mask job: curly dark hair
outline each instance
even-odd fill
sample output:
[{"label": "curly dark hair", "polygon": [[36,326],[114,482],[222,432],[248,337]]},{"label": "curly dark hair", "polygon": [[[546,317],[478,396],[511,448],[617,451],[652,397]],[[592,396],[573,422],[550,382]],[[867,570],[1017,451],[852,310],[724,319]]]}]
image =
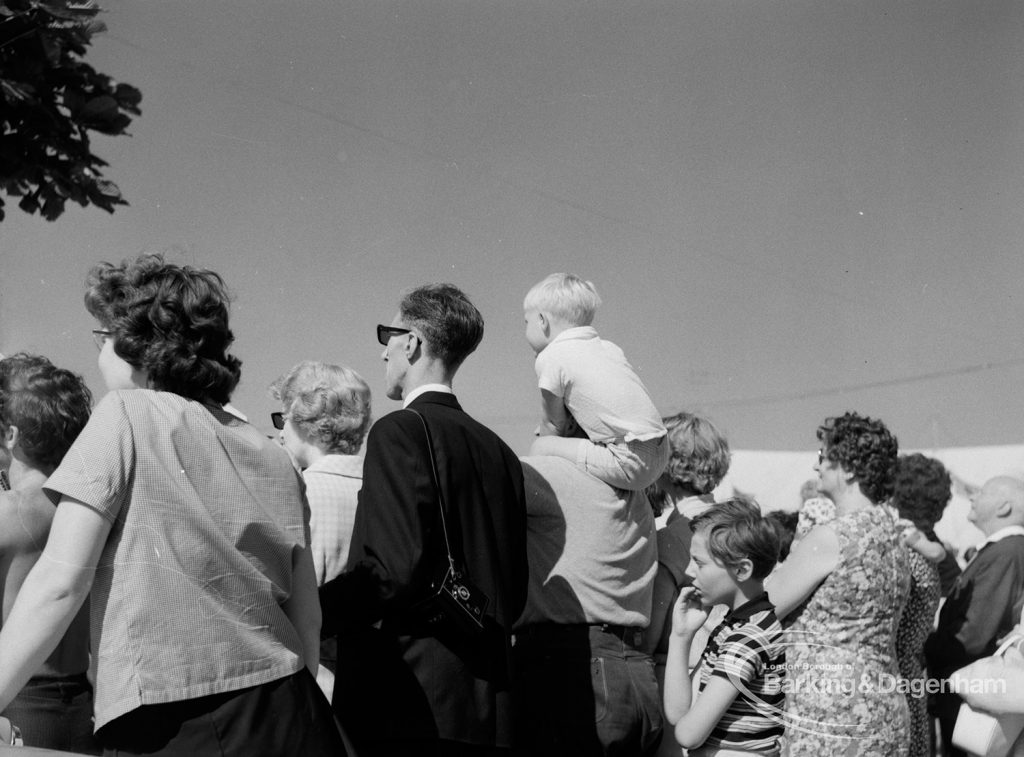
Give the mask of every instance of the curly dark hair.
[{"label": "curly dark hair", "polygon": [[441,283],[424,285],[408,291],[403,297],[400,304],[400,317],[407,325],[417,328],[426,340],[429,353],[441,360],[445,366],[452,369],[456,368],[476,349],[483,337],[484,323],[482,315],[463,292],[452,284]]},{"label": "curly dark hair", "polygon": [[759,507],[755,502],[740,498],[732,498],[716,504],[693,519],[689,526],[694,533],[704,532],[709,554],[722,565],[733,566],[743,559],[750,559],[753,566],[752,577],[762,580],[771,572],[779,558],[780,538],[775,526],[770,520],[763,516]]},{"label": "curly dark hair", "polygon": [[775,510],[767,513],[765,517],[775,528],[780,541],[778,562],[783,562],[788,557],[795,535],[799,521],[799,512]]},{"label": "curly dark hair", "polygon": [[56,367],[46,357],[20,353],[0,360],[0,428],[17,427],[21,449],[33,464],[44,470],[56,468],[89,419],[93,397],[80,376],[68,370]]},{"label": "curly dark hair", "polygon": [[924,532],[932,531],[936,522],[941,519],[944,510],[952,496],[950,474],[939,460],[917,453],[899,456],[897,463],[892,503],[898,510],[903,518],[914,522],[918,529]]},{"label": "curly dark hair", "polygon": [[223,280],[216,272],[167,263],[161,254],[146,254],[118,265],[105,262],[93,267],[87,279],[86,308],[113,336],[113,349],[118,356],[137,369],[146,371],[153,388],[203,402],[227,403],[240,377],[241,361],[226,353],[234,338],[228,324],[228,295]]},{"label": "curly dark hair", "polygon": [[839,464],[845,472],[851,474],[860,487],[862,493],[876,504],[886,501],[892,495],[898,452],[897,440],[881,421],[847,411],[843,416],[829,418],[817,429],[817,438],[822,442],[824,455],[830,462]]}]

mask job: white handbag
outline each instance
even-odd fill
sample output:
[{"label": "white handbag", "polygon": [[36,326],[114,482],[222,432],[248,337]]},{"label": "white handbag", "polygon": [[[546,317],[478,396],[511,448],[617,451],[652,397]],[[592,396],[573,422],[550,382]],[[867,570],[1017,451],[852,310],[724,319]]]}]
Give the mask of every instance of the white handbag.
[{"label": "white handbag", "polygon": [[[1024,729],[1024,714],[1011,713],[996,716],[975,710],[965,702],[961,707],[956,721],[952,739],[954,746],[981,757],[1005,757]],[[1000,657],[1011,647],[1022,640],[1020,636],[1012,635],[1002,643],[993,656]],[[954,672],[950,682],[957,688],[970,686],[971,682],[961,674],[970,667]]]}]

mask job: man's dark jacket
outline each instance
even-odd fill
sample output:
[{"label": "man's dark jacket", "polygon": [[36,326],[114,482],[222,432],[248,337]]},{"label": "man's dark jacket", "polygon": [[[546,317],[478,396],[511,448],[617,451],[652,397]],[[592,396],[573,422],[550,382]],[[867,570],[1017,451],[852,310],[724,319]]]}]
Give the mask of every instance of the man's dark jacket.
[{"label": "man's dark jacket", "polygon": [[487,746],[511,746],[510,632],[524,605],[527,587],[523,474],[518,458],[497,435],[465,414],[453,394],[426,391],[409,405],[427,421],[433,443],[439,479],[448,507],[447,522],[453,553],[464,558],[469,580],[489,598],[485,631],[475,637],[450,632],[430,637],[409,625],[409,608],[426,595],[428,583],[445,560],[437,496],[430,467],[426,437],[420,419],[407,410],[394,411],[376,422],[368,435],[362,483],[347,571],[320,589],[325,635],[338,634],[338,662],[333,707],[343,727],[355,743],[393,739],[447,739]]},{"label": "man's dark jacket", "polygon": [[[936,629],[926,641],[925,654],[929,675],[938,679],[948,678],[954,671],[994,652],[1000,640],[1019,622],[1024,596],[1024,535],[1010,535],[984,546],[963,571],[941,610]],[[939,692],[933,700],[932,711],[940,717],[955,719],[961,700],[957,695],[949,692]]]}]

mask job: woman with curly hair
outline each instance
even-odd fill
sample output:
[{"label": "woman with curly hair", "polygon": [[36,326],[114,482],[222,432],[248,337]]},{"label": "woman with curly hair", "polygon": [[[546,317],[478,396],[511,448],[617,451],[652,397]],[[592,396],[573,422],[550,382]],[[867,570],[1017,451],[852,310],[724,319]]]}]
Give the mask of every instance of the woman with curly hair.
[{"label": "woman with curly hair", "polygon": [[[896,645],[901,676],[911,684],[921,687],[927,679],[924,650],[925,641],[932,629],[941,594],[940,566],[913,549],[908,551],[911,573],[911,586],[908,601],[899,622]],[[916,538],[932,543],[935,523],[940,519],[951,497],[951,478],[941,461],[917,453],[899,457],[891,503],[898,511],[901,518],[914,524]],[[931,754],[930,720],[927,710],[927,698],[920,688],[909,688],[905,694],[910,712],[910,757],[926,757]]]},{"label": "woman with curly hair", "polygon": [[[271,385],[271,394],[281,402],[282,411],[271,414],[273,425],[280,431],[279,440],[302,472],[310,509],[311,548],[318,587],[337,577],[346,565],[354,525],[358,496],[362,483],[362,458],[358,456],[371,422],[371,391],[359,374],[350,368],[313,361],[303,361]],[[318,683],[328,699],[332,699],[336,656],[336,638],[330,637],[321,643]]]},{"label": "woman with curly hair", "polygon": [[331,711],[313,680],[318,658],[320,617],[301,482],[285,451],[224,407],[240,377],[240,361],[226,352],[232,342],[225,285],[216,273],[167,263],[157,254],[118,264],[101,263],[90,272],[84,302],[97,321],[98,366],[109,391],[43,489],[58,506],[46,546],[0,633],[0,708],[4,707],[52,650],[91,591],[92,658],[95,666],[95,727],[106,752],[122,755],[345,754]]},{"label": "woman with curly hair", "polygon": [[953,551],[948,550],[935,533],[935,526],[943,516],[945,509],[952,497],[952,477],[939,460],[915,453],[900,457],[895,482],[895,490],[891,503],[899,512],[902,520],[913,524],[914,528],[908,532],[907,544],[937,564],[941,596],[948,596],[962,571]]},{"label": "woman with curly hair", "polygon": [[[88,420],[93,397],[80,376],[54,365],[45,357],[20,353],[0,360],[0,469],[9,475],[13,490],[0,493],[0,581],[4,624],[29,572],[40,558],[56,510],[42,488]],[[98,755],[99,749],[92,732],[93,689],[86,676],[89,665],[89,612],[83,608],[73,619],[56,648],[2,713],[21,730],[25,745]]]},{"label": "woman with curly hair", "polygon": [[794,546],[788,558],[771,577],[768,589],[778,617],[786,622],[787,662],[784,755],[907,755],[909,734],[907,703],[896,685],[899,675],[895,646],[898,623],[911,586],[908,558],[892,513],[884,504],[892,494],[898,451],[896,439],[880,421],[852,413],[826,420],[816,433],[822,445],[816,467],[819,490],[836,504],[836,519],[815,527]]},{"label": "woman with curly hair", "polygon": [[711,494],[728,472],[731,458],[729,445],[725,437],[709,419],[686,411],[661,419],[666,428],[670,448],[668,465],[656,483],[646,491],[657,514],[663,517],[665,526],[681,516],[691,519],[707,510],[714,501]]},{"label": "woman with curly hair", "polygon": [[657,482],[646,491],[656,515],[662,516],[664,520],[657,533],[658,555],[658,570],[655,580],[651,619],[645,637],[646,651],[655,655],[656,660],[663,663],[671,630],[668,623],[678,591],[692,581],[686,572],[690,557],[689,549],[692,537],[689,521],[714,506],[713,490],[727,474],[730,463],[730,449],[726,439],[710,420],[686,411],[662,419],[668,431],[669,463]]}]

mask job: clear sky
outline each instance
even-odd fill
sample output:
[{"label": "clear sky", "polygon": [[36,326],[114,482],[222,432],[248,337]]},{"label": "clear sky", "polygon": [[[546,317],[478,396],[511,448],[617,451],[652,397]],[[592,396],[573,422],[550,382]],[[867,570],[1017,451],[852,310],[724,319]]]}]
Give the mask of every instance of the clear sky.
[{"label": "clear sky", "polygon": [[383,369],[373,326],[392,319],[401,290],[426,281],[450,281],[467,290],[487,319],[484,343],[462,369],[454,386],[467,410],[525,452],[539,408],[530,350],[522,335],[522,296],[548,272],[569,270],[594,281],[605,300],[594,326],[623,347],[663,412],[690,409],[711,414],[739,449],[811,449],[821,419],[851,408],[886,420],[907,448],[1023,442],[1024,324],[1024,5],[1015,0],[597,2],[468,0],[320,2],[102,0],[109,32],[97,38],[87,61],[143,91],[142,113],[128,138],[96,138],[95,147],[131,204],[113,214],[74,206],[55,224],[23,215],[12,202],[0,229],[0,351],[34,350],[84,374],[96,392],[103,391],[81,296],[90,264],[154,250],[222,273],[234,294],[235,353],[245,362],[234,404],[269,432],[267,384],[302,358],[351,365],[378,391],[377,415],[395,407],[380,392]]}]

